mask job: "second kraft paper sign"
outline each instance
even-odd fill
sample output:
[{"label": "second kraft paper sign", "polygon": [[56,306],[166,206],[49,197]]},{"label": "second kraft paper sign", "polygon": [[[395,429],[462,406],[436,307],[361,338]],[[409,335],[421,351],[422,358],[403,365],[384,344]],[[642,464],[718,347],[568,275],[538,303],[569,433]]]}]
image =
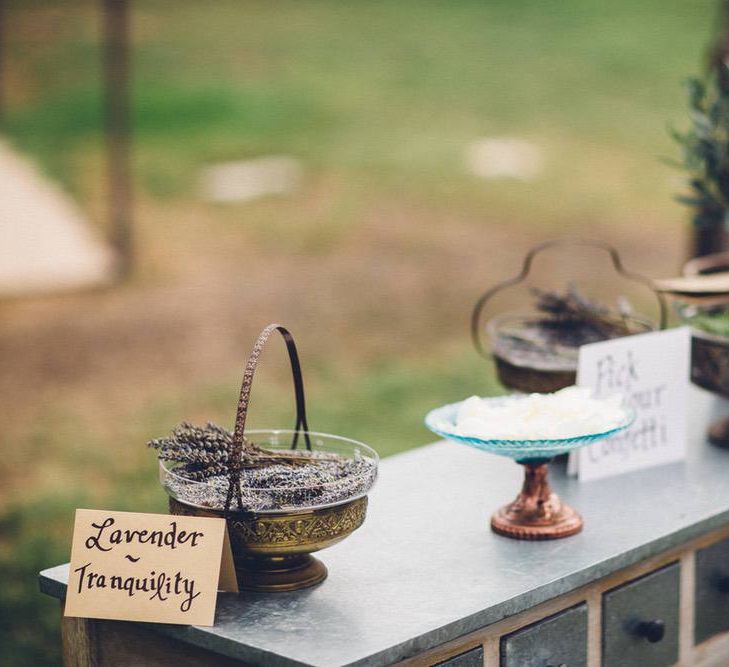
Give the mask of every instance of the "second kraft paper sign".
[{"label": "second kraft paper sign", "polygon": [[686,438],[687,402],[690,368],[690,330],[684,327],[675,329],[630,336],[583,346],[580,350],[577,384],[592,389],[597,397],[621,394],[625,405],[635,410],[636,418],[632,426],[619,434],[579,449],[576,460],[578,476],[581,481],[593,480],[639,469],[677,461],[685,457]]}]

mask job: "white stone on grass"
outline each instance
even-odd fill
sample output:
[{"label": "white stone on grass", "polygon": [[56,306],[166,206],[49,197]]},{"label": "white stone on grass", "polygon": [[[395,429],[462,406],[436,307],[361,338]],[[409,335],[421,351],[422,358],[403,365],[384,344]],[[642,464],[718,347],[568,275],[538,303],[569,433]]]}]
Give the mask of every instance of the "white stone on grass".
[{"label": "white stone on grass", "polygon": [[203,169],[200,180],[200,190],[204,199],[215,202],[242,202],[273,195],[286,195],[292,193],[300,186],[303,176],[303,170],[299,161],[289,156],[271,156],[256,159],[236,161],[214,164]]},{"label": "white stone on grass", "polygon": [[536,144],[522,139],[507,137],[483,138],[473,142],[466,148],[465,161],[467,170],[470,174],[485,179],[508,178],[526,181],[534,180],[543,170],[544,160],[542,151]]}]

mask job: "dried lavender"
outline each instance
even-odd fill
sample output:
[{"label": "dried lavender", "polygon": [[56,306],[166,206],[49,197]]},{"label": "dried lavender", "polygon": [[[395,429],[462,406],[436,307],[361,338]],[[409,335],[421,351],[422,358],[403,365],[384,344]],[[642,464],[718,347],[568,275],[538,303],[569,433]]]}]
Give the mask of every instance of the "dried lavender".
[{"label": "dried lavender", "polygon": [[630,331],[623,311],[616,315],[611,309],[591,301],[579,292],[574,285],[570,285],[565,293],[545,291],[534,288],[532,292],[536,298],[536,308],[548,316],[538,322],[549,342],[577,346],[591,342],[628,335]]},{"label": "dried lavender", "polygon": [[178,471],[187,478],[198,481],[202,481],[212,476],[225,474],[228,469],[229,453],[232,446],[233,435],[225,429],[210,422],[204,427],[195,426],[186,421],[176,426],[169,437],[151,440],[147,445],[157,450],[159,460],[179,462],[183,464]]},{"label": "dried lavender", "polygon": [[[361,457],[352,459],[315,452],[301,452],[294,454],[301,458],[301,465],[295,466],[277,464],[261,468],[245,468],[241,470],[240,485],[243,511],[283,510],[336,503],[364,494],[371,487],[376,475],[376,464],[372,459]],[[218,509],[224,509],[230,482],[226,475],[209,476],[205,484],[190,484],[177,477],[170,476],[165,483],[172,495],[182,501],[192,505]]]},{"label": "dried lavender", "polygon": [[624,336],[649,330],[650,326],[635,316],[626,300],[621,297],[614,309],[589,300],[571,284],[565,292],[532,289],[537,315],[525,317],[514,317],[495,324],[492,334],[492,351],[496,357],[518,366],[553,371],[575,371],[579,348],[585,344]]},{"label": "dried lavender", "polygon": [[[229,472],[229,465],[233,442],[233,434],[225,429],[210,422],[204,427],[195,426],[187,422],[183,422],[174,429],[169,437],[151,440],[147,445],[158,450],[158,459],[179,462],[185,465],[181,469],[190,479],[203,480],[211,476]],[[241,452],[241,468],[262,467],[275,464],[300,465],[307,462],[293,452],[271,451],[261,448],[244,437]]]},{"label": "dried lavender", "polygon": [[[244,438],[241,454],[240,485],[242,509],[253,511],[302,507],[342,501],[365,492],[373,482],[376,472],[376,462],[360,456],[350,459],[326,452],[266,450]],[[179,463],[174,469],[176,475],[168,477],[165,483],[172,495],[193,505],[223,509],[230,486],[230,454],[233,442],[233,433],[212,423],[200,428],[184,421],[174,429],[169,437],[152,440],[147,445],[157,450],[159,460]],[[191,484],[187,481],[204,482],[206,484]]]}]

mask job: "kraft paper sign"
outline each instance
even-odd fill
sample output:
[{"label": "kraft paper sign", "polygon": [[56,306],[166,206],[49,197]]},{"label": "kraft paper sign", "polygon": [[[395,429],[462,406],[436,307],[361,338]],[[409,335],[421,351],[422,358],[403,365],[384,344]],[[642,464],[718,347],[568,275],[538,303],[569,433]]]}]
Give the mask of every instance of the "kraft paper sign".
[{"label": "kraft paper sign", "polygon": [[65,612],[65,616],[213,626],[218,589],[237,592],[237,587],[225,520],[214,518],[79,509],[76,510]]},{"label": "kraft paper sign", "polygon": [[577,384],[592,389],[597,397],[622,394],[624,404],[633,408],[637,417],[631,427],[611,437],[586,446],[576,452],[576,466],[580,481],[593,480],[639,469],[677,461],[685,458],[687,408],[690,368],[690,330],[686,327],[631,336],[585,345],[580,350]]}]

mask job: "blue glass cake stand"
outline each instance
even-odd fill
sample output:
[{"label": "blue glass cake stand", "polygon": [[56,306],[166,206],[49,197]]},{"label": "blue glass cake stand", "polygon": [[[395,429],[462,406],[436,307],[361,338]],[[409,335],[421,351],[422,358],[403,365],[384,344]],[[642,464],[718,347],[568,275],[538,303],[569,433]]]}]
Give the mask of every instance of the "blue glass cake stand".
[{"label": "blue glass cake stand", "polygon": [[[617,433],[628,427],[634,419],[634,414],[627,414],[624,422],[609,430],[560,439],[509,440],[501,439],[483,439],[457,434],[455,426],[456,416],[461,403],[454,403],[433,410],[426,415],[425,424],[431,431],[444,438],[512,459],[524,466],[525,478],[521,491],[514,501],[498,509],[491,518],[491,527],[494,532],[514,539],[535,540],[556,539],[576,534],[582,529],[583,521],[578,512],[563,502],[551,488],[548,479],[548,463],[555,457]],[[517,395],[487,399],[497,404],[521,399]]]}]

